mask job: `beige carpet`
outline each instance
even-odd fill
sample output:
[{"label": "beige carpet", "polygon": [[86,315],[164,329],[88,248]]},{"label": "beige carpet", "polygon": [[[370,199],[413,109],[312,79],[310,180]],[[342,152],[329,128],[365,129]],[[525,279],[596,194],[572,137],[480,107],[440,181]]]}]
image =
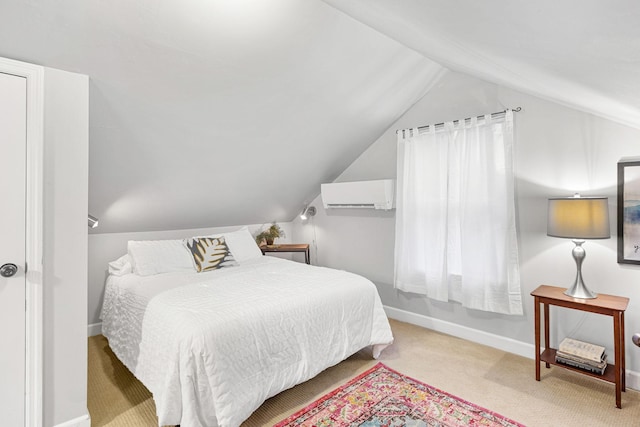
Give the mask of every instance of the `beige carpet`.
[{"label": "beige carpet", "polygon": [[[394,345],[383,352],[380,361],[398,371],[529,426],[640,426],[640,393],[630,390],[622,395],[622,409],[615,408],[615,393],[613,384],[607,383],[558,368],[542,369],[541,381],[536,383],[534,361],[405,323],[390,321],[396,339]],[[157,425],[153,401],[150,394],[128,371],[111,352],[104,336],[89,337],[89,369],[88,404],[93,427],[149,427]],[[376,363],[368,354],[362,352],[325,371],[313,379],[267,400],[242,426],[260,426],[271,425],[310,403]]]}]

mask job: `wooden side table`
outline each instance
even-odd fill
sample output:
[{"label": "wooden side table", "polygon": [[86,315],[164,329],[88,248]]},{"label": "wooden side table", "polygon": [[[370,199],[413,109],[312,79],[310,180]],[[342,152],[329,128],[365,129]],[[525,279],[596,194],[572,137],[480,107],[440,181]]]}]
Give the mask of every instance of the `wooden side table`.
[{"label": "wooden side table", "polygon": [[[624,312],[628,306],[629,298],[603,294],[598,294],[596,299],[577,299],[564,294],[565,288],[541,285],[531,293],[535,301],[535,341],[536,363],[536,380],[540,382],[540,363],[545,362],[547,369],[552,364],[576,372],[610,382],[615,383],[616,399],[616,406],[621,409],[621,392],[626,390],[625,375]],[[608,364],[603,375],[601,375],[555,362],[556,349],[550,348],[549,325],[549,305],[553,305],[578,310],[612,316],[613,320],[614,348],[614,358],[615,364]],[[543,304],[544,316],[545,349],[541,354],[540,341],[540,304]]]},{"label": "wooden side table", "polygon": [[309,244],[276,244],[278,245],[260,246],[263,255],[268,252],[282,253],[291,252],[303,252],[305,255],[305,263],[310,265],[310,257]]}]

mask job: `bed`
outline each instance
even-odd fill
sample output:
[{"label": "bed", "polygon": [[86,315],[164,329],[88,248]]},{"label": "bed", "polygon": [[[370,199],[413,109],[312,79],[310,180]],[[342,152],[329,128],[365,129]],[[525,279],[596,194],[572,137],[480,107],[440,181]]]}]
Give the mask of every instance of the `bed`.
[{"label": "bed", "polygon": [[[369,280],[348,272],[308,265],[274,257],[257,255],[253,249],[251,257],[242,255],[241,246],[229,244],[231,254],[237,255],[232,266],[201,272],[182,264],[182,268],[167,265],[166,252],[160,268],[170,270],[145,274],[143,257],[137,256],[140,269],[126,265],[135,262],[136,254],[129,248],[128,259],[118,261],[126,267],[111,273],[107,280],[102,311],[103,331],[113,352],[153,394],[160,426],[179,424],[183,427],[238,426],[269,397],[311,378],[369,345],[375,358],[394,339],[375,287]],[[246,236],[241,239],[245,248],[250,248]],[[233,243],[235,239],[229,236],[226,243]]]}]

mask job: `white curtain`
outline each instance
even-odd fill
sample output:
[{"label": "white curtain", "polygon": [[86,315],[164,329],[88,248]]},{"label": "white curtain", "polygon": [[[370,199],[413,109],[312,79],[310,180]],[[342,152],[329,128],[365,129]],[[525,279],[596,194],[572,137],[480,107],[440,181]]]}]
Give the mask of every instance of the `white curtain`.
[{"label": "white curtain", "polygon": [[445,123],[443,127],[429,126],[427,130],[409,129],[398,132],[397,197],[394,286],[400,290],[422,294],[440,301],[457,301],[467,308],[510,314],[522,314],[522,307],[515,216],[514,183],[512,154],[513,144],[513,113],[508,109],[503,118],[493,119],[490,114],[479,120],[475,118]]}]

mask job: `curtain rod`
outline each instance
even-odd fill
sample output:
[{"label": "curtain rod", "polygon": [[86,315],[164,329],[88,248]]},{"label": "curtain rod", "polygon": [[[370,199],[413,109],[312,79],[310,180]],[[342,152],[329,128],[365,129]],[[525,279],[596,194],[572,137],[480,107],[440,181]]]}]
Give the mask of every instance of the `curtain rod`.
[{"label": "curtain rod", "polygon": [[[444,121],[443,123],[439,123],[431,125],[424,125],[417,128],[419,132],[420,131],[427,129],[431,126],[435,127],[444,125]],[[502,111],[496,112],[491,114],[491,117],[506,113],[507,109]],[[523,109],[521,107],[517,107],[511,110],[514,112],[519,112]],[[398,129],[397,131],[396,129],[396,134],[397,134],[406,129]],[[483,119],[485,115],[483,115],[475,117],[478,119]],[[453,123],[458,123],[461,121],[459,120],[454,120]],[[464,121],[471,120],[471,118],[465,118]]]}]

